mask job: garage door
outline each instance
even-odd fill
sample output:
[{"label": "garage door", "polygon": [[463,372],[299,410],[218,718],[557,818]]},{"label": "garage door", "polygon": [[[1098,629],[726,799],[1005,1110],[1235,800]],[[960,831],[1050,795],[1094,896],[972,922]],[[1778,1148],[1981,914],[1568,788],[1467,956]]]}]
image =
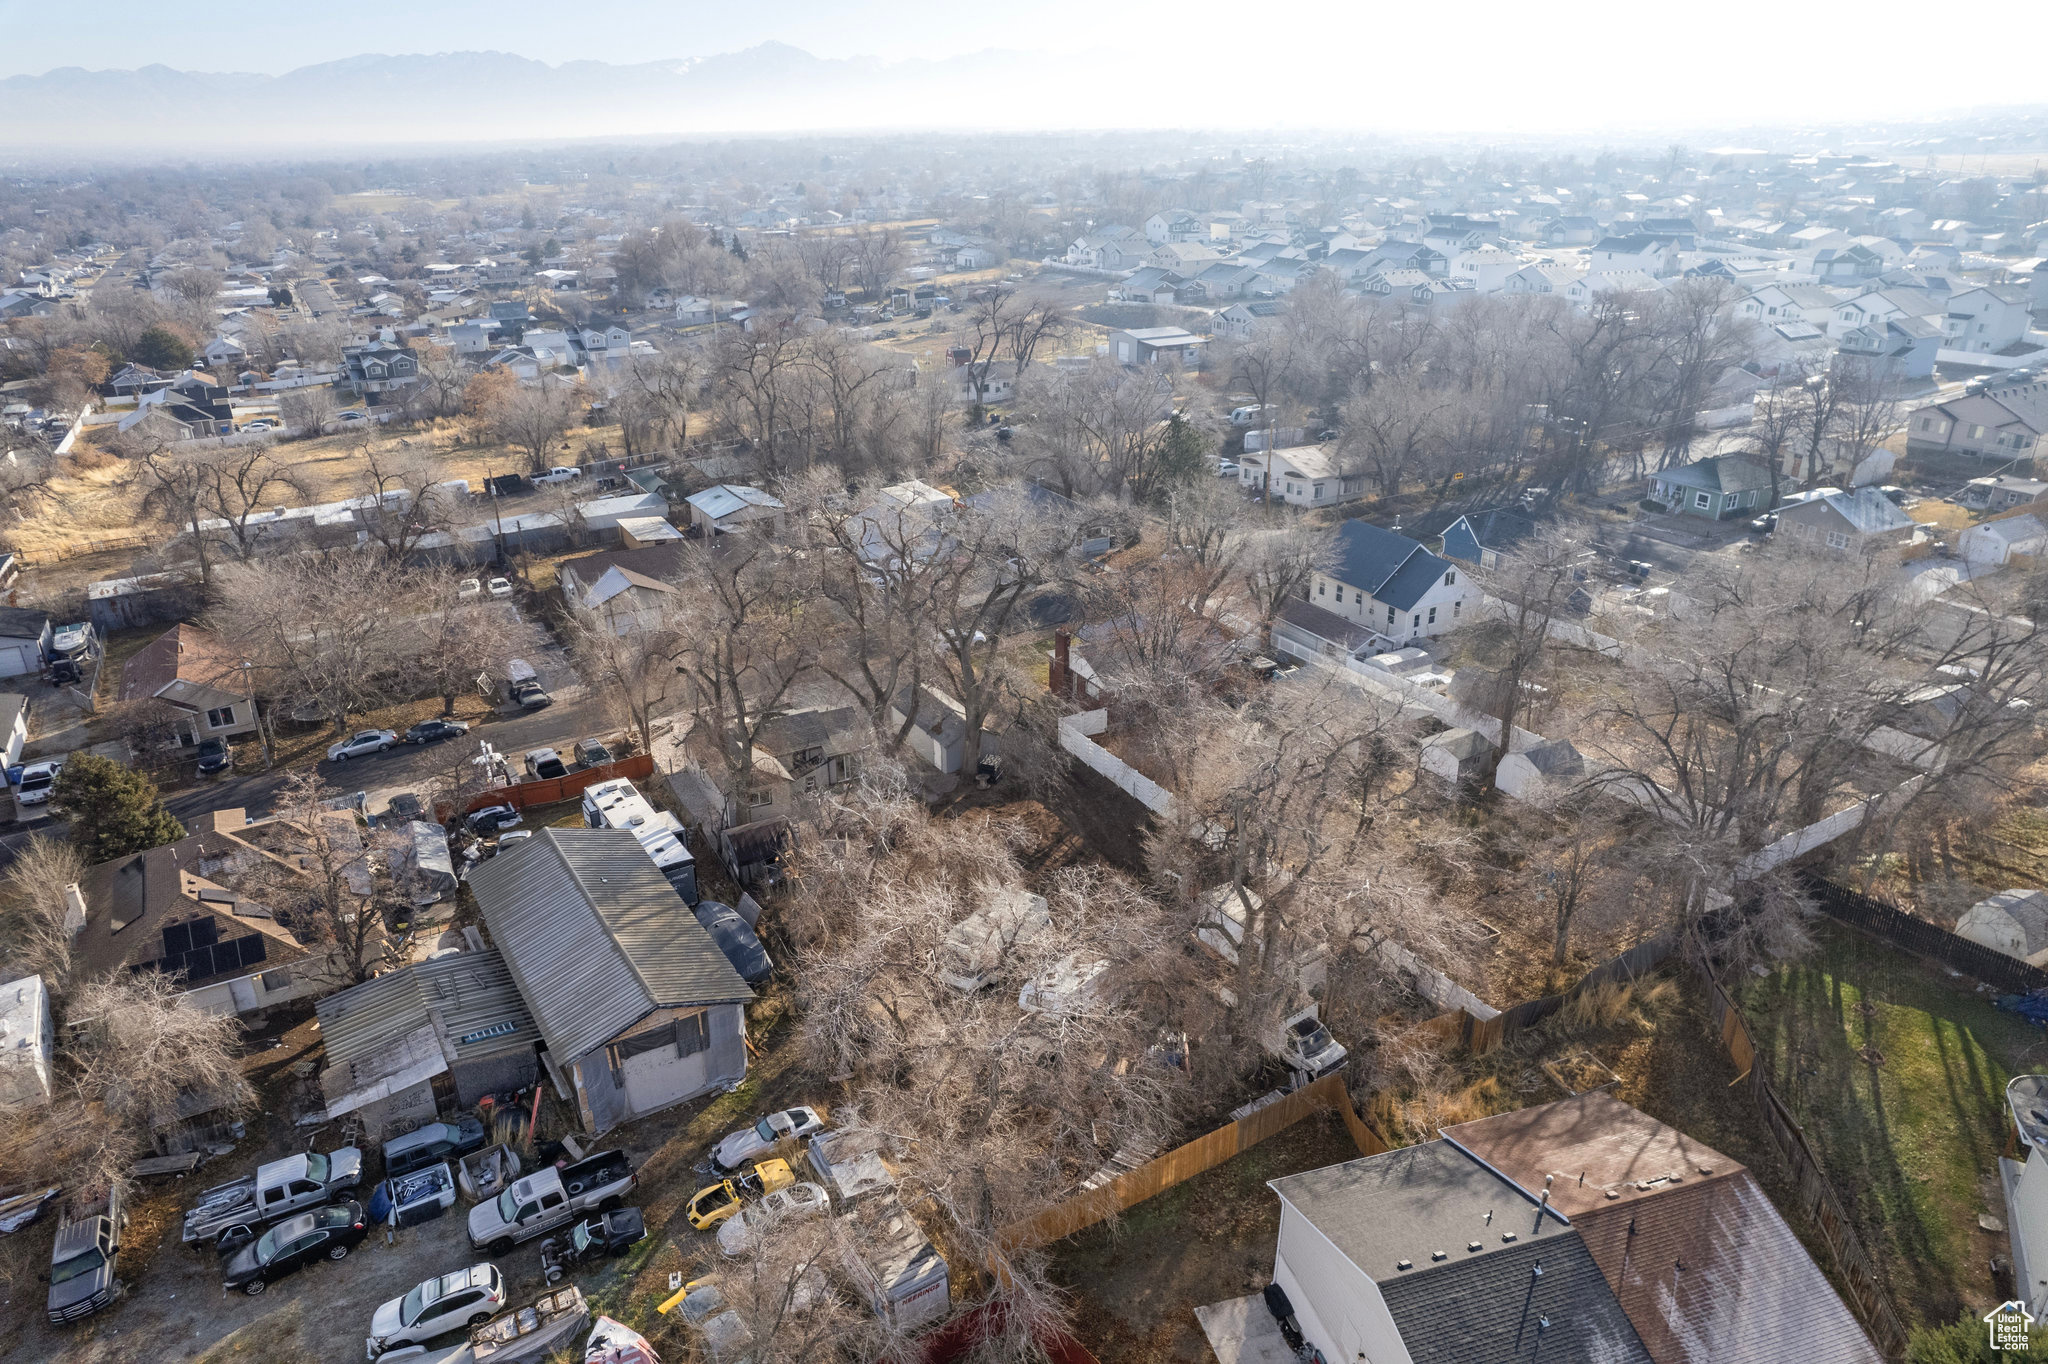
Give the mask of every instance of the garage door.
[{"label": "garage door", "polygon": [[0,676],[10,677],[39,672],[41,664],[39,648],[32,644],[0,643]]}]

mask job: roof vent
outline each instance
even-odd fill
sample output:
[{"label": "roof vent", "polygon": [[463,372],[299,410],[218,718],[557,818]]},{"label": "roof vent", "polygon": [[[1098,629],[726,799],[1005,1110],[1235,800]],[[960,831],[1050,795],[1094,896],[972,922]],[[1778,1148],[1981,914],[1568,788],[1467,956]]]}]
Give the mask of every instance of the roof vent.
[{"label": "roof vent", "polygon": [[1478,1252],[1482,1247],[1482,1243],[1478,1241],[1472,1241],[1468,1243],[1468,1252]]},{"label": "roof vent", "polygon": [[1612,1200],[1617,1199],[1621,1196],[1619,1191],[1614,1189],[1608,1189],[1605,1194],[1606,1198]]},{"label": "roof vent", "polygon": [[1404,1258],[1397,1261],[1397,1269],[1404,1271],[1412,1268],[1412,1261]]},{"label": "roof vent", "polygon": [[1502,1234],[1501,1239],[1503,1243],[1511,1243],[1517,1240],[1517,1233],[1510,1231]]},{"label": "roof vent", "polygon": [[1431,1253],[1431,1258],[1433,1262],[1441,1262],[1447,1258],[1448,1252],[1441,1250],[1436,1250]]}]

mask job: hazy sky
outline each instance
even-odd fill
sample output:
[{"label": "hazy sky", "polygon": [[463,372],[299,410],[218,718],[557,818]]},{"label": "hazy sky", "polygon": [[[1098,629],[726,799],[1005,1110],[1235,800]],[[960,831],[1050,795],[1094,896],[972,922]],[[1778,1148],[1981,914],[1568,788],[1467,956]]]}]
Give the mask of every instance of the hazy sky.
[{"label": "hazy sky", "polygon": [[[1851,11],[1770,6],[1718,11],[1629,0],[1588,0],[1558,8],[1475,0],[1453,5],[1314,4],[1279,7],[1220,0],[1019,0],[1004,6],[922,0],[620,0],[584,8],[506,6],[498,0],[370,0],[308,4],[224,0],[170,9],[157,0],[103,0],[85,10],[43,0],[0,0],[0,77],[61,67],[128,68],[157,63],[185,70],[275,72],[360,54],[498,50],[555,63],[580,59],[631,62],[718,54],[777,39],[822,57],[943,58],[997,47],[1045,54],[1044,124],[1105,125],[1389,125],[1421,130],[1751,125],[1804,120],[1843,122],[2044,99],[2022,64],[2001,78],[1996,45],[1978,52],[1992,70],[1961,83],[1929,79],[1922,46],[1901,36],[1927,27],[1934,10],[1903,0],[1864,0]],[[991,91],[987,109],[956,111],[964,124],[1034,125],[1031,92]],[[1106,55],[1124,88],[1101,90]],[[1131,100],[1153,102],[1159,117],[1132,116]]]}]

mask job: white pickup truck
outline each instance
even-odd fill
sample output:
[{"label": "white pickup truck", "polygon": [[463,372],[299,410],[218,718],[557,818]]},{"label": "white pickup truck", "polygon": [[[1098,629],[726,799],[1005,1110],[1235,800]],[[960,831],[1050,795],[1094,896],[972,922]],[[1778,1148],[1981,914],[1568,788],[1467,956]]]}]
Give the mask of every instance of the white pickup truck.
[{"label": "white pickup truck", "polygon": [[581,468],[569,466],[553,466],[545,473],[533,475],[530,481],[537,485],[557,484],[581,478],[582,474]]},{"label": "white pickup truck", "polygon": [[625,1153],[617,1150],[599,1153],[567,1167],[548,1167],[516,1180],[495,1198],[471,1208],[467,1230],[472,1246],[498,1257],[508,1253],[514,1246],[567,1223],[592,1210],[608,1211],[622,1205],[625,1194],[634,1188],[638,1180]]},{"label": "white pickup truck", "polygon": [[269,1224],[292,1213],[355,1196],[362,1177],[362,1154],[355,1147],[345,1147],[330,1153],[305,1152],[261,1165],[255,1174],[204,1191],[184,1217],[182,1240],[188,1247],[210,1242],[222,1250],[236,1249]]}]

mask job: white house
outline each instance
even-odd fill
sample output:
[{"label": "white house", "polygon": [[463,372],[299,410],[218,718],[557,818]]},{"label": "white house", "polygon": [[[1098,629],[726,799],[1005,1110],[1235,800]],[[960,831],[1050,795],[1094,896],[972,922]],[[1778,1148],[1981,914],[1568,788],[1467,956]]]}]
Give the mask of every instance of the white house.
[{"label": "white house", "polygon": [[1872,290],[1838,305],[1831,314],[1825,328],[1829,338],[1838,342],[1856,329],[1873,326],[1881,327],[1893,318],[1916,317],[1940,317],[1944,311],[1943,303],[1923,290],[1901,289],[1897,290]]},{"label": "white house", "polygon": [[674,317],[677,324],[683,326],[708,325],[714,320],[715,308],[711,301],[694,295],[687,295],[676,300],[674,306]]},{"label": "white house", "polygon": [[1499,247],[1483,246],[1458,252],[1451,257],[1451,278],[1467,280],[1475,291],[1481,293],[1497,292],[1505,288],[1507,279],[1523,267],[1524,261],[1517,254]]},{"label": "white house", "polygon": [[1433,553],[1414,540],[1360,520],[1350,520],[1338,529],[1328,567],[1314,572],[1309,588],[1312,604],[1397,640],[1437,637],[1464,623],[1464,606],[1476,603],[1477,593],[1462,567]]},{"label": "white house", "polygon": [[40,975],[32,975],[0,985],[0,1110],[47,1105],[52,1096],[54,1035],[48,992]]},{"label": "white house", "polygon": [[2025,339],[2031,326],[2029,288],[2016,284],[1995,284],[1966,289],[1948,297],[1944,322],[1943,349],[1993,355]]},{"label": "white house", "polygon": [[1547,294],[1563,292],[1568,286],[1584,277],[1587,272],[1582,266],[1552,261],[1543,261],[1523,266],[1509,274],[1502,282],[1502,291],[1519,294]]},{"label": "white house", "polygon": [[1825,327],[1833,311],[1844,296],[1842,292],[1813,284],[1784,284],[1772,283],[1755,290],[1736,305],[1737,316],[1770,326],[1791,318],[1817,327]]},{"label": "white house", "polygon": [[1565,286],[1560,292],[1576,307],[1591,308],[1603,294],[1652,292],[1661,287],[1658,279],[1639,269],[1618,267],[1587,274]]},{"label": "white house", "polygon": [[1976,565],[2007,565],[2015,555],[2038,556],[2048,549],[2048,527],[2032,513],[1986,522],[1966,528],[1957,538],[1957,552],[1964,561]]},{"label": "white house", "polygon": [[1320,444],[1281,449],[1269,456],[1263,453],[1247,453],[1240,458],[1239,486],[1249,491],[1267,491],[1269,480],[1271,500],[1303,507],[1330,506],[1364,497],[1366,480],[1362,473],[1340,471],[1332,447]]},{"label": "white house", "polygon": [[1609,236],[1594,244],[1587,252],[1588,270],[1597,273],[1620,270],[1634,270],[1655,277],[1674,273],[1676,266],[1676,246],[1670,239],[1640,233],[1626,236]]}]

